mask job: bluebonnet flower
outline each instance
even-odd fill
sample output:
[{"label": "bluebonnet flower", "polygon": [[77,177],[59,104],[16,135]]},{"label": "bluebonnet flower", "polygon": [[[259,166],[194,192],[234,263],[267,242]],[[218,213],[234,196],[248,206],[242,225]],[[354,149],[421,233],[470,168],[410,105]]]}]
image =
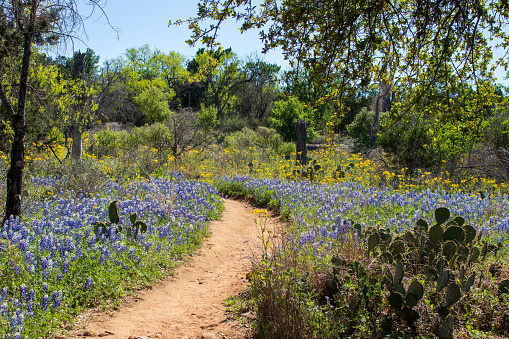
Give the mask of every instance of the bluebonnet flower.
[{"label": "bluebonnet flower", "polygon": [[8,293],[8,287],[3,287],[1,295],[1,298],[4,299],[7,297]]},{"label": "bluebonnet flower", "polygon": [[10,323],[11,331],[16,331],[18,321],[18,317],[15,315],[14,314],[11,318]]},{"label": "bluebonnet flower", "polygon": [[85,289],[87,289],[87,290],[91,288],[93,281],[93,280],[90,276],[89,279],[88,277],[85,285]]},{"label": "bluebonnet flower", "polygon": [[20,287],[20,300],[22,300],[22,301],[26,299],[27,287],[25,284],[21,284]]},{"label": "bluebonnet flower", "polygon": [[61,303],[62,291],[54,291],[52,295],[53,309],[56,309],[60,307]]},{"label": "bluebonnet flower", "polygon": [[41,307],[42,311],[46,311],[48,309],[49,303],[49,298],[47,294],[45,294],[42,299],[41,303]]},{"label": "bluebonnet flower", "polygon": [[32,316],[33,315],[34,315],[33,311],[33,307],[34,303],[31,301],[29,302],[28,302],[26,310],[28,315]]}]

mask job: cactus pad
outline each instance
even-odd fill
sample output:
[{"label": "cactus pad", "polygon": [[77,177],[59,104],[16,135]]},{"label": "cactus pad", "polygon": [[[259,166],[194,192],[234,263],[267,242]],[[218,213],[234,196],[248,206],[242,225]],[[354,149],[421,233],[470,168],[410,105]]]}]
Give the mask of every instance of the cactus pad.
[{"label": "cactus pad", "polygon": [[465,222],[465,219],[463,217],[459,216],[458,216],[454,218],[454,220],[458,226],[463,226]]},{"label": "cactus pad", "polygon": [[472,243],[475,238],[476,238],[477,232],[473,226],[469,225],[462,226],[465,233],[465,237],[464,241],[467,245],[468,244]]},{"label": "cactus pad", "polygon": [[471,264],[476,261],[479,257],[480,256],[480,252],[479,248],[474,246],[470,250],[469,257],[469,261],[468,259],[469,264]]},{"label": "cactus pad", "polygon": [[393,280],[394,286],[395,286],[401,283],[403,278],[403,267],[400,261],[399,261],[396,263],[394,277],[394,282]]},{"label": "cactus pad", "polygon": [[438,243],[443,241],[443,236],[444,232],[442,227],[440,224],[436,224],[430,228],[429,233],[430,240],[435,243]]},{"label": "cactus pad", "polygon": [[446,229],[446,230],[443,235],[443,241],[447,241],[451,240],[456,242],[459,244],[463,243],[463,242],[465,238],[465,232],[462,227],[456,226],[451,226]]},{"label": "cactus pad", "polygon": [[408,289],[408,293],[414,295],[418,300],[422,298],[424,294],[424,289],[421,283],[415,280],[413,280]]},{"label": "cactus pad", "polygon": [[446,294],[446,302],[445,307],[449,307],[453,305],[460,300],[461,296],[461,291],[459,287],[456,283],[452,283],[447,287]]},{"label": "cactus pad", "polygon": [[449,270],[444,270],[440,272],[437,281],[437,292],[440,292],[447,284],[449,280]]},{"label": "cactus pad", "polygon": [[368,238],[368,251],[373,251],[380,242],[380,237],[378,233],[372,233]]},{"label": "cactus pad", "polygon": [[417,229],[423,230],[423,231],[427,232],[429,227],[427,222],[425,220],[421,218],[416,223]]},{"label": "cactus pad", "polygon": [[108,209],[109,215],[109,219],[111,223],[115,224],[119,222],[118,209],[117,202],[116,200],[112,202],[111,202]]},{"label": "cactus pad", "polygon": [[474,285],[475,281],[475,273],[468,278],[465,284],[465,293],[468,293],[473,285]]},{"label": "cactus pad", "polygon": [[409,293],[408,292],[405,296],[405,302],[408,307],[412,308],[416,306],[419,300],[413,294]]},{"label": "cactus pad", "polygon": [[509,293],[509,280],[503,280],[499,285],[498,287],[499,293],[504,294],[505,294]]},{"label": "cactus pad", "polygon": [[137,214],[135,213],[131,214],[129,217],[130,221],[134,226],[135,221],[136,223],[137,218]]},{"label": "cactus pad", "polygon": [[415,321],[419,319],[420,317],[418,313],[414,310],[410,308],[406,307],[401,310],[401,314],[404,320],[412,327]]},{"label": "cactus pad", "polygon": [[450,240],[446,242],[445,243],[443,247],[442,252],[445,257],[449,262],[456,253],[457,249],[457,247],[454,241],[450,241]]},{"label": "cactus pad", "polygon": [[401,294],[396,292],[393,292],[388,298],[389,303],[392,309],[401,309],[403,304],[403,298]]},{"label": "cactus pad", "polygon": [[379,257],[379,259],[383,262],[392,263],[393,261],[393,257],[391,253],[387,252],[383,252]]},{"label": "cactus pad", "polygon": [[450,216],[450,212],[449,209],[445,208],[442,207],[435,210],[435,219],[437,224],[440,225],[444,223],[448,220]]},{"label": "cactus pad", "polygon": [[399,240],[391,243],[390,247],[389,245],[389,251],[393,254],[391,255],[395,256],[399,255],[405,252],[405,245],[403,241]]}]

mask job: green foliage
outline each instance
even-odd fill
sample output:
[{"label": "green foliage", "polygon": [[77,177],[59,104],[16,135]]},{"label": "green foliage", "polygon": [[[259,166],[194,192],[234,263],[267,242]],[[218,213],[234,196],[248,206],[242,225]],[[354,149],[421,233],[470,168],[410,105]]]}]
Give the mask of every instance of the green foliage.
[{"label": "green foliage", "polygon": [[139,94],[135,97],[135,101],[139,106],[143,113],[146,115],[145,120],[148,124],[152,124],[157,122],[161,123],[168,119],[171,113],[169,107],[168,100],[172,97],[165,92],[157,86],[151,85],[146,88]]},{"label": "green foliage", "polygon": [[241,131],[235,132],[231,134],[226,136],[224,142],[224,146],[228,148],[244,149],[255,146],[256,140],[256,133],[252,129],[245,127]]},{"label": "green foliage", "polygon": [[366,108],[363,108],[355,117],[352,123],[347,126],[346,129],[349,136],[354,139],[354,151],[358,152],[366,150],[372,147],[373,137],[374,139],[373,130],[374,119],[373,112],[368,111]]},{"label": "green foliage", "polygon": [[282,136],[283,140],[287,142],[292,141],[296,141],[295,124],[298,120],[305,119],[308,123],[308,141],[312,141],[314,136],[312,114],[312,110],[304,104],[299,101],[296,97],[291,96],[284,100],[279,100],[274,103],[274,108],[272,112],[272,117],[268,118],[269,125],[273,128]]},{"label": "green foliage", "polygon": [[379,134],[377,140],[378,145],[386,152],[394,157],[401,166],[409,168],[411,170],[418,168],[431,168],[439,163],[440,158],[432,146],[432,139],[428,134],[428,126],[426,121],[420,118],[413,116],[408,119],[404,118],[395,124],[391,123],[386,114],[380,117],[380,123]]},{"label": "green foliage", "polygon": [[196,79],[204,84],[206,89],[202,96],[202,100],[201,104],[208,107],[213,105],[217,110],[217,115],[219,119],[227,114],[236,103],[237,99],[235,95],[235,91],[239,85],[247,81],[246,74],[241,72],[242,64],[231,48],[225,49],[219,48],[215,50],[207,51],[203,49],[198,50],[195,57],[188,65]]},{"label": "green foliage", "polygon": [[[398,113],[405,117],[416,104],[427,106],[430,110],[422,110],[436,115],[438,121],[435,132],[449,134],[456,126],[448,121],[451,116],[461,116],[460,120],[471,120],[472,136],[459,141],[471,143],[476,139],[477,127],[482,121],[471,116],[481,114],[481,107],[493,100],[493,93],[485,92],[486,84],[493,81],[493,74],[490,69],[493,57],[492,48],[504,50],[509,40],[506,27],[509,16],[508,7],[505,1],[474,2],[467,0],[435,6],[418,0],[361,4],[357,1],[349,0],[336,7],[306,0],[294,1],[290,7],[273,0],[263,0],[261,6],[253,7],[249,1],[224,2],[207,0],[198,9],[196,17],[185,20],[176,20],[175,25],[187,23],[192,32],[189,44],[200,41],[210,47],[216,45],[217,29],[230,17],[235,17],[240,23],[240,30],[258,29],[262,31],[261,38],[266,50],[281,48],[287,59],[309,73],[313,87],[330,89],[326,96],[338,101],[338,114],[344,110],[348,95],[344,95],[350,87],[365,87],[371,83],[386,82],[393,86],[397,77],[397,95],[394,99],[405,108]],[[475,89],[465,96],[458,95],[457,88],[465,84],[475,84]],[[440,91],[443,98],[437,108],[433,100],[426,102],[429,93]],[[489,42],[497,36],[496,46]],[[466,100],[458,105],[457,97]],[[500,59],[502,64],[507,65],[507,61]],[[484,31],[477,27],[487,27]]]},{"label": "green foliage", "polygon": [[173,141],[174,137],[168,126],[161,123],[156,123],[151,125],[142,127],[134,128],[129,135],[133,134],[138,137],[135,138],[139,141],[145,141],[141,145],[145,144],[150,147],[156,149],[160,152],[162,152],[170,147]]},{"label": "green foliage", "polygon": [[151,125],[147,125],[142,127],[135,127],[128,131],[127,130],[117,131],[106,129],[100,130],[93,135],[93,143],[92,150],[98,157],[109,156],[117,156],[120,152],[131,151],[144,147],[154,148],[159,152],[163,152],[171,147],[174,137],[168,126],[160,123],[156,123]]},{"label": "green foliage", "polygon": [[272,148],[277,152],[281,149],[283,142],[282,138],[275,129],[270,128],[263,126],[258,126],[255,131],[257,136],[256,140],[260,147],[265,148]]},{"label": "green foliage", "polygon": [[[240,150],[252,148],[272,149],[275,152],[279,154],[285,154],[287,151],[281,137],[274,129],[261,126],[259,126],[255,131],[249,128],[245,127],[241,131],[235,132],[225,137],[224,145],[225,147]],[[288,154],[294,151],[295,146],[290,143],[291,149]]]},{"label": "green foliage", "polygon": [[[126,132],[119,132],[106,129],[96,132],[93,136],[94,144],[93,151],[98,157],[116,155],[117,153],[117,149],[121,148],[123,143],[121,142],[125,137]],[[127,142],[126,145],[130,145]]]},{"label": "green foliage", "polygon": [[217,125],[217,112],[215,108],[211,107],[207,108],[203,108],[198,112],[191,109],[180,109],[174,113],[168,123],[170,129],[173,135],[173,140],[171,148],[174,157],[179,157],[186,152],[190,150],[201,150],[208,146],[215,138],[213,132],[214,129]]},{"label": "green foliage", "polygon": [[485,131],[485,143],[490,147],[497,151],[509,150],[509,97],[506,97],[499,103],[494,111],[493,115],[489,120],[489,127]]},{"label": "green foliage", "polygon": [[198,112],[196,116],[196,127],[200,129],[204,133],[210,132],[215,129],[218,125],[218,113],[217,108],[210,106],[212,107],[202,107]]}]

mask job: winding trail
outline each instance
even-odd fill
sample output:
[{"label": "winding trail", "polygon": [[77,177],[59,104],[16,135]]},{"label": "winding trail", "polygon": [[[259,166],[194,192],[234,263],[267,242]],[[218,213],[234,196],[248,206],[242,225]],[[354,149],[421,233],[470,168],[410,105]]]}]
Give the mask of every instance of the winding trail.
[{"label": "winding trail", "polygon": [[179,268],[176,275],[171,276],[151,289],[142,292],[139,298],[123,304],[119,309],[111,314],[100,313],[93,315],[91,320],[72,338],[95,337],[132,339],[159,338],[245,338],[248,329],[244,326],[230,322],[223,303],[225,299],[246,290],[245,278],[250,269],[252,258],[260,253],[259,228],[254,221],[254,217],[251,213],[252,209],[248,203],[225,199],[225,210],[221,220],[209,223],[211,235],[188,263]]}]

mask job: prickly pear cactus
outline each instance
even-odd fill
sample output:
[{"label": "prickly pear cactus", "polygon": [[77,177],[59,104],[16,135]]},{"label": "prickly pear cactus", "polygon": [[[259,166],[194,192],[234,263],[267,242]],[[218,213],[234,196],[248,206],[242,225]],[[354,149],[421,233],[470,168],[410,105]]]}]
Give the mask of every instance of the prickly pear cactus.
[{"label": "prickly pear cactus", "polygon": [[114,202],[111,202],[108,209],[109,215],[109,219],[111,224],[117,224],[119,221],[117,201],[112,201]]},{"label": "prickly pear cactus", "polygon": [[[442,207],[435,210],[435,223],[430,225],[425,219],[419,219],[412,231],[408,230],[403,234],[394,235],[389,228],[364,227],[354,223],[354,230],[367,246],[366,255],[377,260],[383,267],[383,284],[387,291],[387,300],[391,310],[401,319],[412,327],[419,316],[417,305],[422,298],[433,304],[436,311],[443,319],[434,334],[441,338],[452,338],[454,321],[451,311],[464,295],[470,292],[477,282],[482,282],[484,272],[476,273],[478,261],[485,259],[501,247],[482,241],[482,234],[471,225],[466,224],[466,220],[460,216],[452,217],[449,209]],[[499,293],[509,293],[509,279],[499,283]],[[404,274],[410,274],[411,283],[407,286],[403,280]]]}]

